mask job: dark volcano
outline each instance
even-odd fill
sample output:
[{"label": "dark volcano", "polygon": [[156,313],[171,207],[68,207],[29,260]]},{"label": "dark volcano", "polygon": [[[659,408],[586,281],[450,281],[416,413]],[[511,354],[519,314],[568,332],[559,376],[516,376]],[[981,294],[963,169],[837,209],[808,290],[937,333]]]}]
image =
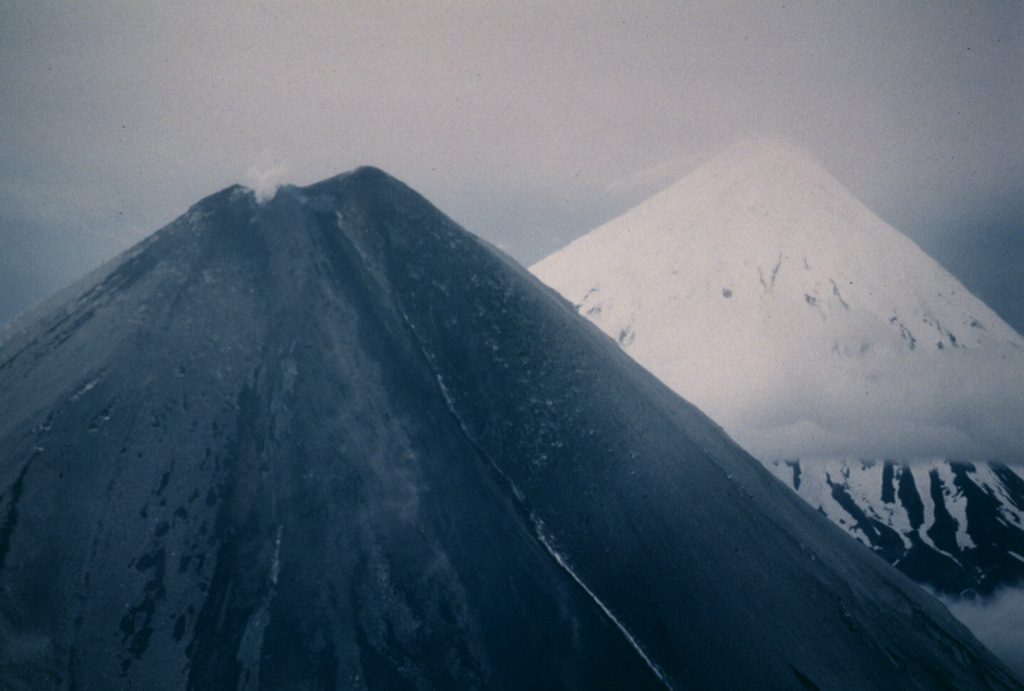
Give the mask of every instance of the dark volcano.
[{"label": "dark volcano", "polygon": [[409,189],[377,170],[364,169],[306,188],[285,188],[263,205],[242,187],[225,190],[9,328],[0,349],[0,674],[4,688],[135,689],[460,688],[1020,688],[1007,671],[930,597],[806,506],[695,409],[667,390],[522,269],[462,230]]}]

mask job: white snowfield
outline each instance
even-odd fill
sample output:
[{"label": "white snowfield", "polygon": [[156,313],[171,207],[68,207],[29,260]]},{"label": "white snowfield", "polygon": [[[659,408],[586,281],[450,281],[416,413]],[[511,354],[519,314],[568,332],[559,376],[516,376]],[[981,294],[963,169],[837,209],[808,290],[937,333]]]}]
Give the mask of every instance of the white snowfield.
[{"label": "white snowfield", "polygon": [[775,141],[754,140],[737,144],[666,190],[531,267],[532,272],[565,297],[658,378],[706,412],[751,453],[762,460],[849,458],[897,458],[904,462],[937,458],[1024,463],[1024,339],[922,250],[864,206],[809,155],[792,146]]},{"label": "white snowfield", "polygon": [[[977,547],[969,534],[968,498],[959,490],[949,462],[936,460],[908,465],[896,465],[892,468],[894,484],[899,482],[901,473],[910,473],[916,487],[924,489],[916,495],[920,500],[921,524],[915,526],[908,507],[903,501],[887,500],[882,492],[884,467],[881,463],[846,461],[800,464],[800,482],[794,482],[792,462],[772,462],[766,464],[767,468],[811,505],[819,510],[863,543],[872,546],[873,542],[860,523],[836,498],[832,486],[840,486],[860,511],[872,520],[892,528],[907,551],[913,547],[911,536],[915,536],[925,545],[957,562],[961,561],[964,552]],[[1006,484],[993,470],[991,465],[982,463],[974,466],[967,473],[975,484],[994,501],[996,508],[992,520],[1020,529],[1024,528],[1024,507],[1019,505],[1019,499],[1009,492]],[[938,485],[942,491],[942,508],[949,513],[956,527],[955,540],[958,554],[950,554],[933,540],[932,533],[936,526],[936,505],[930,491],[933,474],[937,475]],[[1010,471],[1023,478],[1024,468],[1009,466]],[[1017,556],[1010,550],[1005,550],[1012,558]]]}]

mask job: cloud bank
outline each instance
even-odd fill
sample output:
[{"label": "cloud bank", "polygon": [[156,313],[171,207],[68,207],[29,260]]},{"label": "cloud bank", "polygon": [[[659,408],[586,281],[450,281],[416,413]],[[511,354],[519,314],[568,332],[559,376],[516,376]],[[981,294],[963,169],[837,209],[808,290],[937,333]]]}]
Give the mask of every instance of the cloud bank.
[{"label": "cloud bank", "polygon": [[1005,589],[996,593],[990,598],[961,599],[957,600],[941,597],[944,603],[957,618],[967,626],[981,642],[1015,671],[1020,678],[1024,679],[1024,596],[1024,589]]}]

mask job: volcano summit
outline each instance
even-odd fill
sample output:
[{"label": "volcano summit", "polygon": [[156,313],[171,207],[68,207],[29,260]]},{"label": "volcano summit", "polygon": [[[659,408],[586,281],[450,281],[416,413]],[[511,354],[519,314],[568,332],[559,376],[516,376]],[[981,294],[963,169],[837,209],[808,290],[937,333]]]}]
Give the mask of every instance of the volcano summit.
[{"label": "volcano summit", "polygon": [[1020,683],[933,599],[807,506],[696,409],[671,392],[524,270],[455,225],[417,194],[376,169],[363,169],[305,188],[284,187],[265,204],[239,186],[214,194],[157,234],[7,327],[0,351],[0,675],[8,688],[790,688],[794,689],[1021,688]]}]

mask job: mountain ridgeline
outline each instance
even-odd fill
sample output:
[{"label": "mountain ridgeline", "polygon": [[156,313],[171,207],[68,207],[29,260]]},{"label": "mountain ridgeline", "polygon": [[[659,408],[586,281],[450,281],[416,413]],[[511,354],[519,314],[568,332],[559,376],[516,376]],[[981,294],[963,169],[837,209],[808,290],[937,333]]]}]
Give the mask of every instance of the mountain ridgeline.
[{"label": "mountain ridgeline", "polygon": [[691,405],[680,399],[524,270],[453,223],[410,189],[376,169],[363,169],[304,188],[285,187],[264,204],[239,186],[208,197],[166,228],[7,327],[0,345],[0,672],[5,688],[113,689],[556,688],[1003,689],[1022,685],[933,599],[805,504]]}]

